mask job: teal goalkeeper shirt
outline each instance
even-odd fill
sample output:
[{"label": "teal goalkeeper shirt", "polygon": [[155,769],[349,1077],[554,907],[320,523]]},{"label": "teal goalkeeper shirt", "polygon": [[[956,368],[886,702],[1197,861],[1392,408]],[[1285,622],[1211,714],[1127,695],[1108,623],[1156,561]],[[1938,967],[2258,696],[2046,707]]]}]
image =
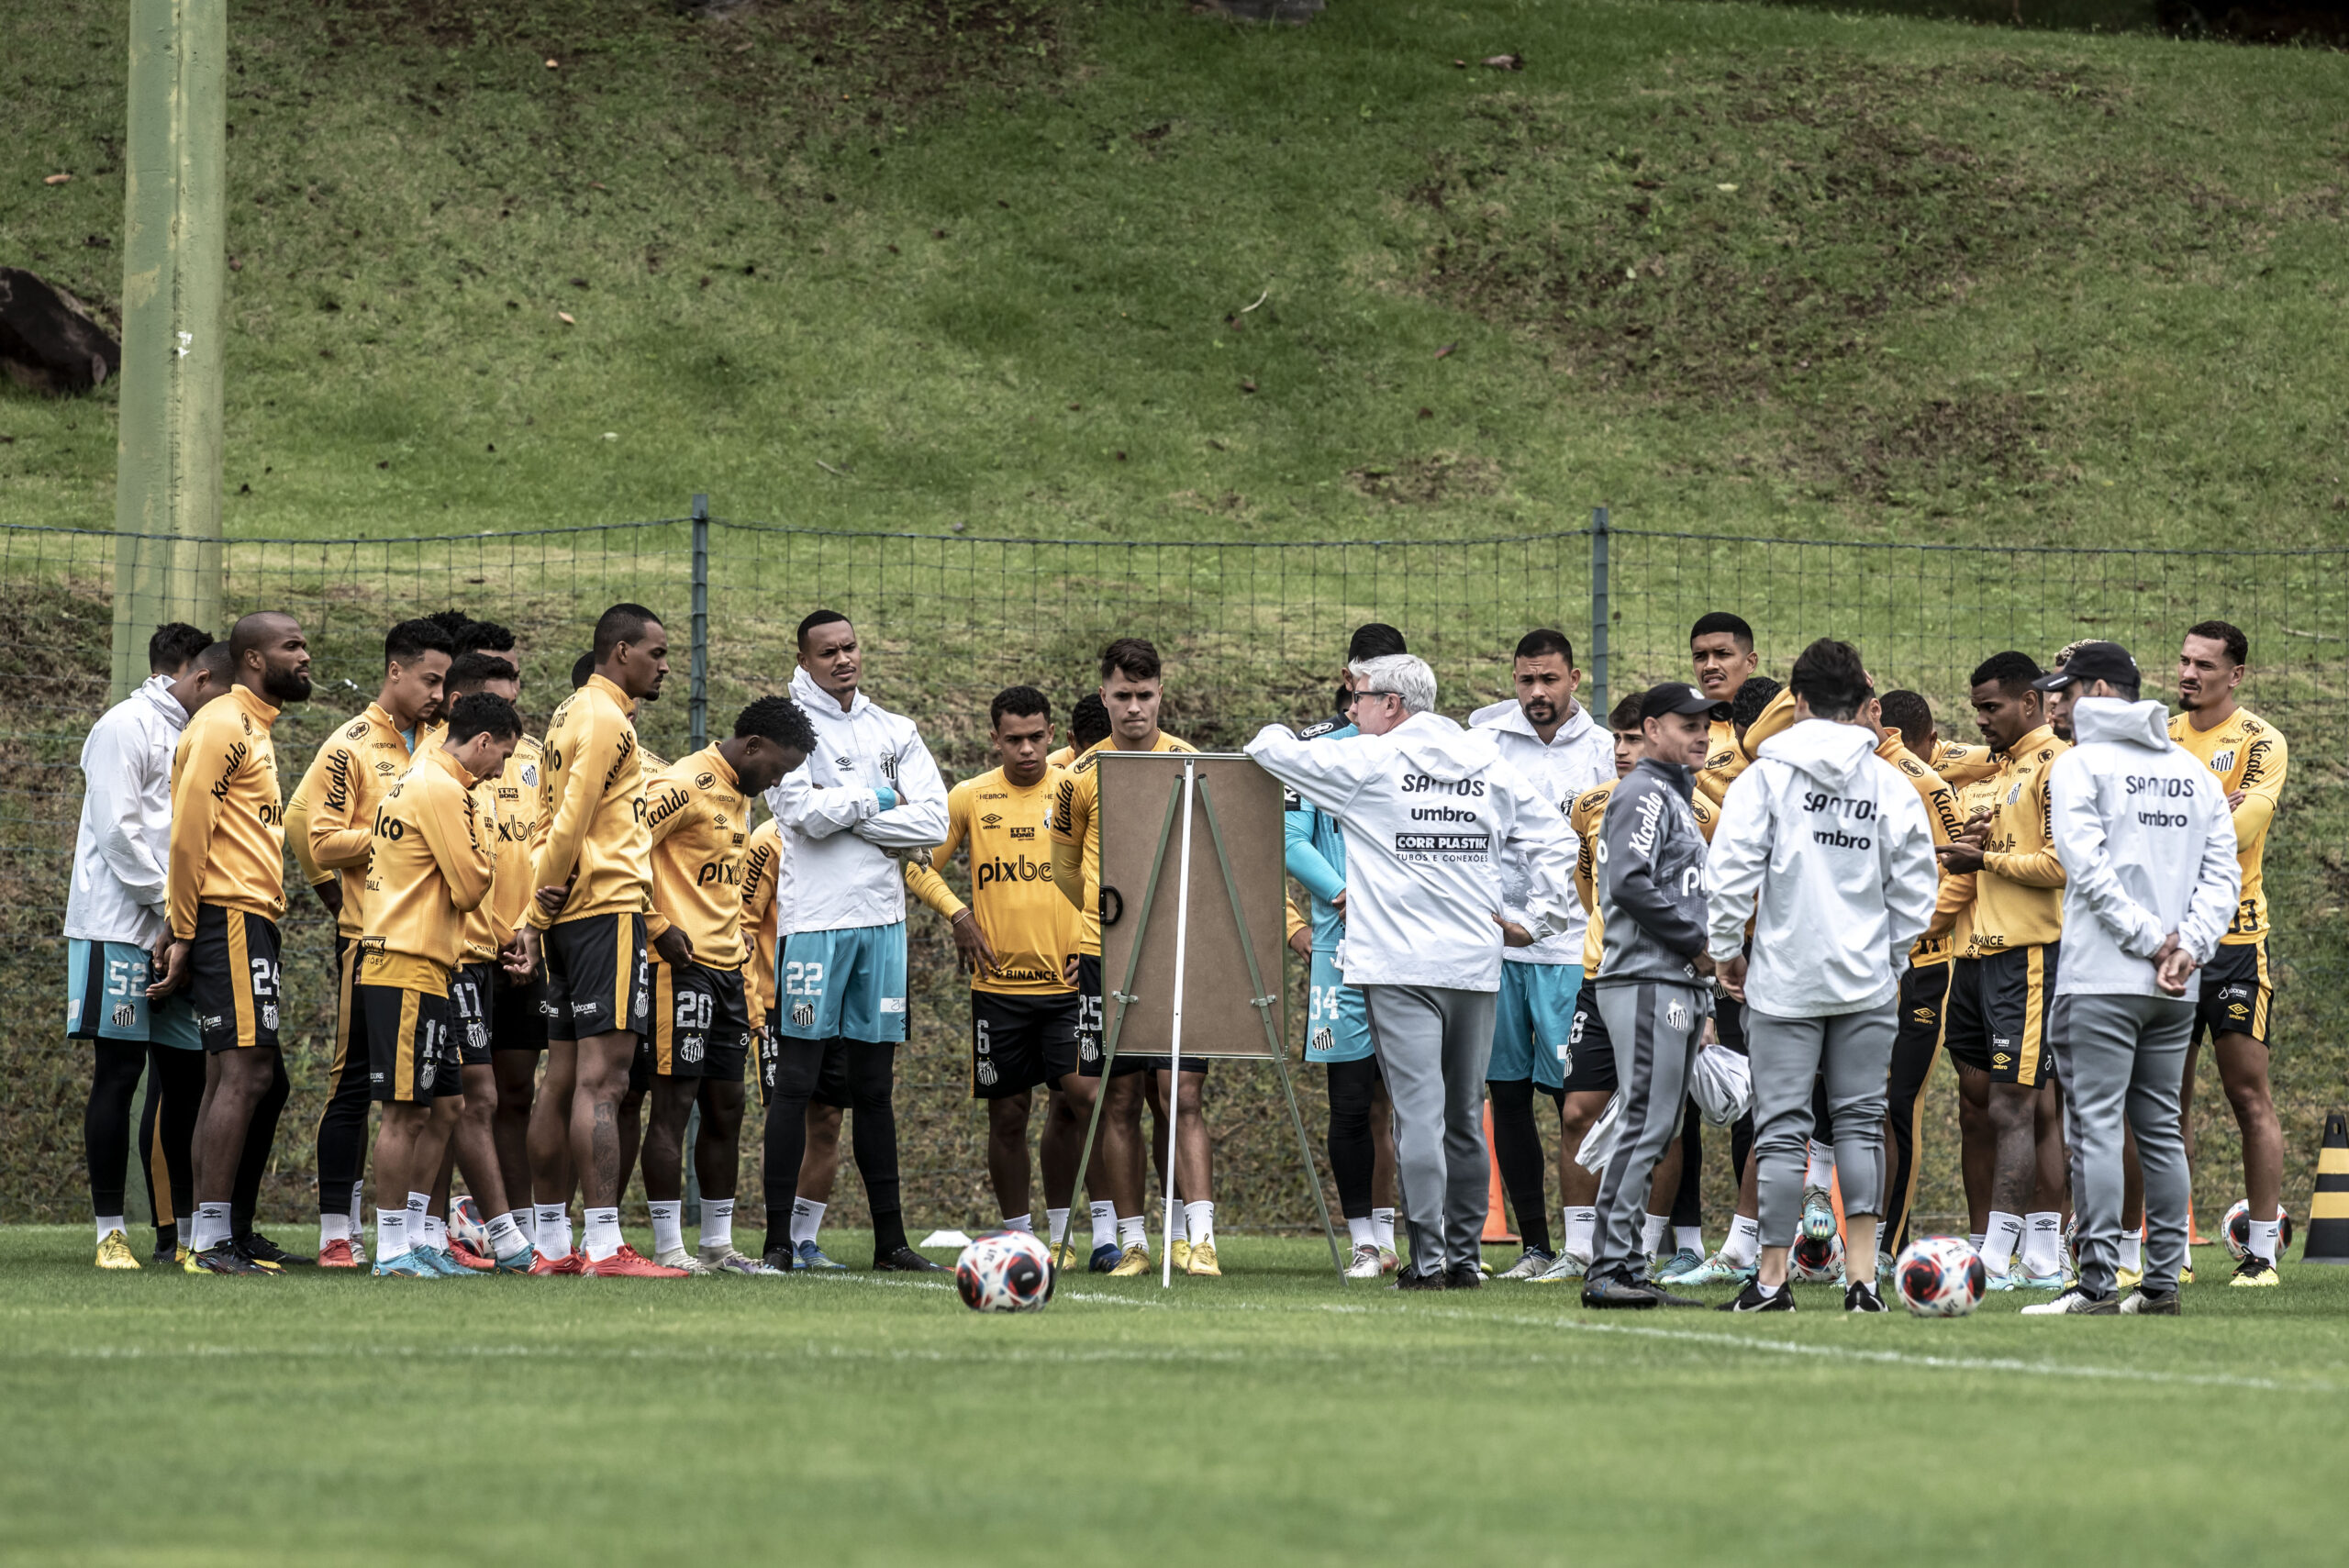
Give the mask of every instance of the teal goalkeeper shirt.
[{"label": "teal goalkeeper shirt", "polygon": [[[1345,852],[1339,822],[1292,791],[1284,790],[1285,864],[1288,873],[1309,892],[1313,950],[1319,953],[1334,953],[1344,934],[1344,922],[1331,900],[1345,887]],[[1300,740],[1347,739],[1358,733],[1356,727],[1341,718],[1331,718],[1299,730]]]}]

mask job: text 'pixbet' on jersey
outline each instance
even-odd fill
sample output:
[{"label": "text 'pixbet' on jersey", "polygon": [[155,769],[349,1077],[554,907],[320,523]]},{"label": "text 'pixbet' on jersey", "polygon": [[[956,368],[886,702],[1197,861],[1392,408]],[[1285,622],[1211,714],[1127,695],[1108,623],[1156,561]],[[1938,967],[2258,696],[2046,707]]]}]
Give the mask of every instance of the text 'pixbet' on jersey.
[{"label": "text 'pixbet' on jersey", "polygon": [[1050,863],[1032,861],[1023,853],[1014,862],[995,858],[976,863],[973,873],[974,892],[995,884],[1017,881],[1022,882],[1052,881],[1053,873]]}]

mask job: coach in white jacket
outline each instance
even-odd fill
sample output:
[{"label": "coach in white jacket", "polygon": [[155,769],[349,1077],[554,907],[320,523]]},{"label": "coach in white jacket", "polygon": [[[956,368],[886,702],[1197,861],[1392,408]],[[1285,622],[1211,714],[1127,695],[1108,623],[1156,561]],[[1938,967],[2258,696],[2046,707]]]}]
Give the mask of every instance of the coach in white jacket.
[{"label": "coach in white jacket", "polygon": [[[1339,960],[1348,984],[1363,988],[1373,1024],[1374,1047],[1394,1106],[1397,1160],[1413,1257],[1398,1289],[1475,1288],[1488,1182],[1481,1109],[1504,942],[1521,946],[1563,930],[1574,911],[1572,838],[1558,809],[1504,760],[1492,738],[1435,714],[1436,681],[1425,662],[1405,653],[1354,662],[1352,709],[1360,735],[1303,742],[1283,726],[1268,726],[1247,746],[1248,754],[1283,784],[1340,822],[1347,856],[1346,926]],[[1521,855],[1528,874],[1520,923],[1506,921],[1497,856]]]},{"label": "coach in white jacket", "polygon": [[[2064,1082],[2080,1267],[2077,1284],[2051,1301],[2023,1308],[2030,1315],[2176,1314],[2178,1272],[2186,1261],[2190,1191],[2180,1126],[2179,1094],[2195,1005],[2187,994],[2190,973],[2211,958],[2233,914],[2241,885],[2236,838],[2222,784],[2170,738],[2163,704],[2138,700],[2139,673],[2124,649],[2095,640],[2076,647],[2062,668],[2037,680],[2059,725],[2067,706],[2076,745],[2055,762],[2048,777],[2053,838],[2064,872],[2064,959],[2048,1030]],[[2116,1300],[2123,1174],[2124,1120],[2134,1130],[2145,1186],[2147,1235],[2142,1286],[2125,1301]]]},{"label": "coach in white jacket", "polygon": [[[1823,1070],[1848,1229],[1846,1310],[1885,1311],[1876,1290],[1875,1218],[1883,1212],[1885,1090],[1897,1025],[1898,981],[1909,946],[1931,920],[1937,884],[1930,828],[1915,788],[1876,752],[1876,738],[1859,717],[1871,694],[1858,651],[1844,642],[1819,639],[1796,661],[1789,681],[1798,722],[1762,744],[1754,763],[1729,786],[1709,852],[1709,947],[1726,989],[1744,1004],[1753,1091],[1761,1250],[1757,1274],[1729,1310],[1793,1310],[1785,1275],[1800,1206],[1814,1082]],[[1749,915],[1754,921],[1751,963],[1742,951]]]},{"label": "coach in white jacket", "polygon": [[[909,1248],[903,1227],[893,1105],[894,1048],[907,1037],[907,962],[903,859],[945,841],[946,789],[914,722],[879,707],[860,691],[861,652],[852,624],[838,612],[818,610],[798,628],[798,663],[789,691],[807,714],[818,744],[803,766],[785,777],[766,796],[785,843],[774,907],[780,937],[776,1012],[779,1051],[764,1148],[771,1215],[786,1217],[804,1151],[806,1106],[829,1057],[848,1073],[854,1154],[874,1216],[876,1269],[926,1272],[938,1268]],[[789,1269],[787,1233],[780,1218],[771,1221],[768,1262]]]}]

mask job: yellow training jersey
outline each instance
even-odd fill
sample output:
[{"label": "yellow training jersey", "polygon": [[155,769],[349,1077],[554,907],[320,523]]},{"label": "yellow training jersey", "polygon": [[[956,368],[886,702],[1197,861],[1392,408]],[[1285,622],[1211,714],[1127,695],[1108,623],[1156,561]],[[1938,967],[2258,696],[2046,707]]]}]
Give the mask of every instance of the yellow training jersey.
[{"label": "yellow training jersey", "polygon": [[1000,994],[1064,994],[1072,988],[1062,978],[1065,956],[1077,951],[1081,924],[1078,910],[1055,886],[1053,862],[1045,837],[1061,773],[1049,766],[1038,783],[1025,788],[1009,784],[1001,767],[957,784],[949,792],[947,840],[925,861],[909,858],[905,871],[907,886],[921,901],[950,921],[966,907],[940,876],[957,848],[968,841],[975,918],[996,959],[993,968],[971,977],[972,990]]},{"label": "yellow training jersey", "polygon": [[166,906],[171,933],[177,940],[193,940],[199,903],[279,919],[284,909],[283,812],[271,730],[280,710],[246,686],[233,685],[224,696],[202,706],[184,728],[173,755]]},{"label": "yellow training jersey", "polygon": [[1998,773],[1999,766],[1998,757],[1988,746],[1969,744],[1938,740],[1928,763],[1953,789],[1987,780]]},{"label": "yellow training jersey", "polygon": [[[1081,877],[1061,881],[1061,895],[1076,903],[1081,919],[1078,952],[1085,956],[1100,955],[1099,905],[1099,828],[1097,816],[1098,759],[1107,751],[1119,749],[1113,739],[1085,752],[1059,778],[1050,826],[1056,869],[1081,850]],[[1198,748],[1162,731],[1151,752],[1195,752]]]},{"label": "yellow training jersey", "polygon": [[[1895,767],[1917,792],[1923,805],[1935,848],[1948,844],[1963,828],[1955,794],[1941,777],[1906,748],[1898,730],[1887,728],[1883,731],[1876,753]],[[1949,937],[1956,915],[1954,904],[1945,909],[1939,899],[1941,884],[1948,880],[1936,857],[1937,901],[1933,919],[1909,950],[1912,964],[1928,965],[1950,962],[1954,951]]]},{"label": "yellow training jersey", "polygon": [[380,704],[371,703],[362,714],[338,726],[319,748],[288,803],[286,820],[289,847],[313,885],[339,873],[342,886],[342,906],[338,920],[339,934],[351,939],[363,931],[363,891],[376,806],[394,782],[414,761],[410,742]]},{"label": "yellow training jersey", "polygon": [[442,745],[430,744],[384,795],[373,824],[374,846],[367,876],[367,917],[362,940],[360,979],[364,984],[444,990],[461,954],[463,917],[478,906],[489,893],[494,862],[473,794],[475,781]]},{"label": "yellow training jersey", "polygon": [[[1568,820],[1580,844],[1574,876],[1575,890],[1588,918],[1582,958],[1585,981],[1597,975],[1603,949],[1603,929],[1595,894],[1596,854],[1603,812],[1619,780],[1609,780],[1576,796],[1568,809]],[[1719,806],[1699,791],[1691,793],[1690,808],[1702,835],[1709,842],[1719,820]]]},{"label": "yellow training jersey", "polygon": [[740,969],[747,953],[742,933],[742,865],[749,836],[750,806],[718,745],[714,744],[684,758],[653,776],[646,789],[654,907],[667,925],[681,928],[693,945],[695,962],[717,970]]},{"label": "yellow training jersey", "polygon": [[495,863],[491,892],[467,923],[465,962],[486,962],[513,937],[523,922],[533,894],[533,865],[540,784],[544,763],[539,740],[524,734],[496,777],[481,781],[475,790],[477,805],[483,813],[484,836],[492,842]]},{"label": "yellow training jersey", "polygon": [[2005,753],[1994,780],[1993,817],[1984,844],[1984,864],[1974,887],[1972,945],[1977,955],[2055,942],[2061,938],[2061,907],[2065,872],[2054,850],[2048,774],[2054,762],[2071,748],[2043,724],[2027,734]]},{"label": "yellow training jersey", "polygon": [[1791,690],[1782,689],[1765,706],[1742,738],[1730,721],[1715,721],[1711,727],[1705,766],[1697,772],[1695,795],[1708,799],[1717,807],[1721,802],[1731,783],[1751,764],[1762,743],[1796,722]]},{"label": "yellow training jersey", "polygon": [[2265,841],[2277,809],[2288,771],[2288,749],[2284,737],[2267,721],[2240,706],[2228,718],[2206,730],[2196,730],[2188,713],[2174,717],[2168,729],[2173,740],[2209,768],[2226,793],[2243,792],[2243,800],[2232,812],[2242,880],[2240,899],[2234,917],[2221,940],[2222,944],[2243,945],[2259,941],[2268,933],[2271,924],[2261,875]]},{"label": "yellow training jersey", "polygon": [[[526,919],[541,929],[556,922],[603,914],[648,913],[651,906],[649,830],[646,821],[641,751],[631,719],[635,705],[617,685],[595,674],[555,710],[544,740],[540,799],[541,841],[533,870],[534,888],[572,884],[560,914],[551,917],[532,899]],[[657,931],[666,922],[648,921]]]},{"label": "yellow training jersey", "polygon": [[746,985],[753,1029],[757,1027],[775,1003],[777,941],[774,898],[783,865],[784,849],[778,827],[771,817],[751,832],[746,844],[741,876],[741,918],[751,951],[746,964]]}]

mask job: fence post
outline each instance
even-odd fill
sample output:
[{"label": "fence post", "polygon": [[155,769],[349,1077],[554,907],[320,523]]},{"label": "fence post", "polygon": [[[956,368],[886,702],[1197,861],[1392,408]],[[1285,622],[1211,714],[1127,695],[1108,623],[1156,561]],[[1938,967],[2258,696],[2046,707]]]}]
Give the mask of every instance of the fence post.
[{"label": "fence post", "polygon": [[1600,506],[1594,508],[1591,524],[1591,639],[1593,680],[1591,710],[1602,725],[1609,710],[1609,507]]},{"label": "fence post", "polygon": [[707,744],[707,662],[708,642],[707,609],[708,571],[708,508],[707,494],[696,494],[692,505],[691,621],[689,723],[691,748],[696,751]]}]

